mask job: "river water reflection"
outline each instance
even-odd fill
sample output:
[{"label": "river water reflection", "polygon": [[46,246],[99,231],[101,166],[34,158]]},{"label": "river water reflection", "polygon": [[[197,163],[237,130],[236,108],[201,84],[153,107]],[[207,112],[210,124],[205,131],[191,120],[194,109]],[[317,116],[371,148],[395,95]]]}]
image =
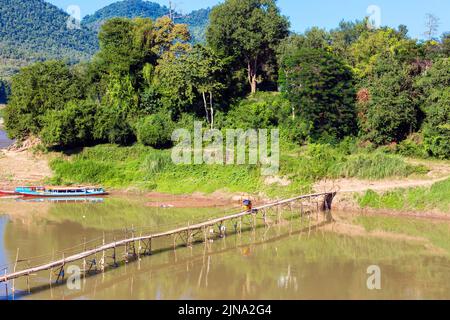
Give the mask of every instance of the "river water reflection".
[{"label": "river water reflection", "polygon": [[[26,294],[27,288],[25,279],[17,280],[15,298],[19,299],[450,299],[450,261],[448,248],[445,244],[445,230],[450,230],[448,222],[434,222],[420,221],[419,226],[430,224],[440,230],[439,237],[425,243],[410,236],[367,236],[329,225],[323,228],[308,229],[304,219],[297,218],[270,228],[261,228],[208,243],[195,245],[191,248],[169,249],[82,280],[80,290],[69,290],[66,285],[48,287],[50,272],[43,272],[31,277],[31,294]],[[132,229],[139,233],[139,228],[145,226],[147,231],[159,231],[235,211],[230,208],[198,209],[149,208],[145,206],[146,199],[135,197],[108,198],[101,202],[66,203],[40,202],[20,202],[16,200],[0,200],[0,265],[13,264],[19,247],[19,257],[59,256],[63,250],[107,234],[123,235]],[[382,273],[382,289],[372,291],[367,288],[367,268],[372,265],[380,266]],[[344,218],[351,228],[357,224],[350,218]],[[5,294],[5,285],[0,283],[0,297]],[[159,247],[170,247],[171,243],[160,242]],[[365,225],[373,222],[370,217],[366,217]]]}]

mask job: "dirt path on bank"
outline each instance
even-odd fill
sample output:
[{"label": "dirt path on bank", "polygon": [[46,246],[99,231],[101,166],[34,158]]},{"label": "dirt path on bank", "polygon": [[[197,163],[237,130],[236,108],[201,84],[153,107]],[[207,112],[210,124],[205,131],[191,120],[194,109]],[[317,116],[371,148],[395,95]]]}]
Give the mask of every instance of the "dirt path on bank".
[{"label": "dirt path on bank", "polygon": [[369,190],[372,190],[381,193],[397,189],[403,189],[421,187],[430,187],[434,184],[446,180],[450,178],[450,161],[423,160],[411,159],[407,159],[407,162],[413,165],[423,165],[431,170],[425,177],[397,178],[391,178],[378,181],[373,181],[354,179],[323,180],[315,184],[314,188],[316,192],[320,192],[339,191],[333,202],[333,209],[349,212],[355,212],[367,214],[379,214],[388,216],[399,217],[422,218],[428,219],[447,220],[450,218],[449,212],[442,212],[438,210],[430,210],[425,212],[413,211],[406,211],[386,209],[361,208],[357,202],[355,195],[364,193]]},{"label": "dirt path on bank", "polygon": [[349,179],[323,180],[314,185],[314,191],[319,192],[337,191],[340,193],[362,193],[369,190],[378,191],[387,191],[401,188],[424,187],[429,187],[438,182],[446,180],[450,178],[450,161],[437,161],[415,160],[407,160],[408,163],[415,165],[423,165],[430,169],[430,171],[425,177],[411,178],[392,178],[376,181],[362,180],[353,178]]}]

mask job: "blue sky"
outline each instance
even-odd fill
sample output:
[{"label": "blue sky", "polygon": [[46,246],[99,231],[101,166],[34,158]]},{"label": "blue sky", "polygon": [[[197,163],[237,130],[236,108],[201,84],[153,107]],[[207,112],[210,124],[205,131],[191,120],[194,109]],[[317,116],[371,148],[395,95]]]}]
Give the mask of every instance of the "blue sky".
[{"label": "blue sky", "polygon": [[[410,36],[421,39],[425,29],[425,13],[432,13],[440,18],[439,34],[450,31],[450,0],[444,0],[278,0],[278,5],[281,9],[283,14],[289,17],[293,31],[301,32],[313,26],[317,26],[328,29],[336,27],[342,19],[349,20],[361,19],[367,15],[367,8],[372,5],[379,6],[381,15],[381,25],[396,27],[401,24],[407,25],[410,31]],[[115,0],[47,0],[64,9],[71,5],[76,5],[80,7],[82,16],[92,13],[106,5],[115,2]],[[174,4],[184,13],[197,9],[217,5],[222,0],[173,0]],[[167,6],[170,0],[152,0]]]}]

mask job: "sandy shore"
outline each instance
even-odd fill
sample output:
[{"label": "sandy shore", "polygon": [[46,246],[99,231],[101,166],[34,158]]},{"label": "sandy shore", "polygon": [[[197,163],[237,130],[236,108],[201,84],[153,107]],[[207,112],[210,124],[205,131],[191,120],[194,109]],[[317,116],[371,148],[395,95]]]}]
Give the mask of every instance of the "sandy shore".
[{"label": "sandy shore", "polygon": [[19,185],[32,185],[41,184],[46,179],[52,176],[52,172],[48,164],[48,162],[45,156],[36,155],[29,151],[23,151],[21,152],[4,150],[0,150],[0,189],[10,190]]}]

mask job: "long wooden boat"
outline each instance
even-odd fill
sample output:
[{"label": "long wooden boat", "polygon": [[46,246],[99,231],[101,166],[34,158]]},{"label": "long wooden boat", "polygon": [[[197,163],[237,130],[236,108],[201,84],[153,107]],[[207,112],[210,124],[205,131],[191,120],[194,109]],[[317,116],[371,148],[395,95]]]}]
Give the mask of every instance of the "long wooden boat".
[{"label": "long wooden boat", "polygon": [[12,191],[0,190],[0,197],[7,196],[13,196],[18,194],[14,191]]},{"label": "long wooden boat", "polygon": [[64,188],[42,187],[19,187],[14,190],[19,195],[27,197],[38,197],[40,198],[45,197],[49,197],[53,198],[58,197],[77,197],[100,196],[109,194],[102,188],[94,187],[74,187]]}]

